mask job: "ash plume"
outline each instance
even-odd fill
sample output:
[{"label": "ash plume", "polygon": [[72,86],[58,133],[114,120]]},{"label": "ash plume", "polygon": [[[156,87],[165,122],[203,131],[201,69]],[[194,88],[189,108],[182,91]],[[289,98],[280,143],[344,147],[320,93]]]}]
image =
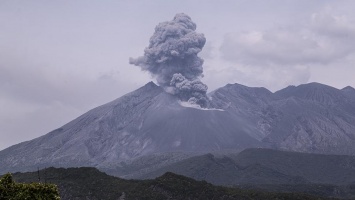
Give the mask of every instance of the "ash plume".
[{"label": "ash plume", "polygon": [[144,56],[136,58],[130,58],[129,63],[138,66],[140,66],[142,70],[150,72],[156,79],[159,85],[165,88],[166,90],[175,95],[181,100],[200,105],[202,107],[206,107],[208,102],[206,94],[208,87],[198,79],[203,75],[203,59],[197,56],[205,44],[206,40],[203,34],[195,32],[196,28],[196,24],[191,19],[188,15],[181,13],[176,15],[172,21],[159,23],[156,27],[153,35],[150,39],[149,45],[144,51]]}]

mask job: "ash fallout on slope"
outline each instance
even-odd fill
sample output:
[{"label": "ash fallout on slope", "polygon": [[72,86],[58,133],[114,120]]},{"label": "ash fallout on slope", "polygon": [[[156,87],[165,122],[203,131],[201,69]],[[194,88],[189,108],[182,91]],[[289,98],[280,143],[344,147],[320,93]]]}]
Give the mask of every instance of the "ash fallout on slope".
[{"label": "ash fallout on slope", "polygon": [[163,22],[158,24],[153,35],[150,39],[149,46],[144,51],[144,56],[129,59],[129,63],[141,67],[142,70],[150,72],[157,81],[160,86],[164,87],[166,91],[176,96],[182,101],[186,101],[192,104],[196,104],[202,107],[207,107],[208,99],[206,94],[208,87],[198,79],[203,76],[203,59],[196,55],[201,51],[205,44],[206,40],[203,34],[195,32],[196,28],[196,24],[191,19],[188,15],[181,13],[176,15],[172,21]]}]

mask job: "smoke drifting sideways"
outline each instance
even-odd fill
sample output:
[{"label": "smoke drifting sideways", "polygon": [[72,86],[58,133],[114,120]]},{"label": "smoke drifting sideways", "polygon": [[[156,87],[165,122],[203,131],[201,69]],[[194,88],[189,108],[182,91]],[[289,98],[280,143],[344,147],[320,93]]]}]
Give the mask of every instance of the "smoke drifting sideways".
[{"label": "smoke drifting sideways", "polygon": [[203,107],[207,107],[208,103],[208,99],[206,94],[208,87],[198,79],[203,76],[203,59],[197,56],[204,46],[206,42],[204,35],[200,33],[195,33],[196,25],[188,15],[181,13],[176,15],[172,21],[163,22],[158,24],[153,35],[150,39],[149,46],[144,51],[144,56],[129,59],[129,63],[141,67],[142,70],[150,72],[157,81],[160,86],[164,87],[166,91],[178,97],[181,101],[185,101]]}]

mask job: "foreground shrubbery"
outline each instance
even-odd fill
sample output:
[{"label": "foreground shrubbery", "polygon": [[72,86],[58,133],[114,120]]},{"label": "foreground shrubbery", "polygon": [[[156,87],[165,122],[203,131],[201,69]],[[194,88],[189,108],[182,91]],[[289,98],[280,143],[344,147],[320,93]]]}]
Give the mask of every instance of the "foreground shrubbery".
[{"label": "foreground shrubbery", "polygon": [[49,199],[54,200],[58,200],[60,199],[58,190],[57,186],[53,184],[33,183],[17,183],[13,181],[12,175],[8,173],[3,176],[0,180],[0,200],[27,200],[25,199],[32,200],[45,200]]}]

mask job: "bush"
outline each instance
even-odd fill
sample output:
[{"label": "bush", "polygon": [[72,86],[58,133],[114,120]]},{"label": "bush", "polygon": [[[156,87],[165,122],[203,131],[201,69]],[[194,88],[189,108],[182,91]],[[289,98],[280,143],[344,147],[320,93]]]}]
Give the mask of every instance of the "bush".
[{"label": "bush", "polygon": [[31,199],[40,200],[60,200],[59,193],[57,186],[53,184],[33,183],[28,184],[22,183],[17,183],[13,181],[12,177],[13,176],[9,173],[3,176],[0,180],[0,200],[33,200]]}]

